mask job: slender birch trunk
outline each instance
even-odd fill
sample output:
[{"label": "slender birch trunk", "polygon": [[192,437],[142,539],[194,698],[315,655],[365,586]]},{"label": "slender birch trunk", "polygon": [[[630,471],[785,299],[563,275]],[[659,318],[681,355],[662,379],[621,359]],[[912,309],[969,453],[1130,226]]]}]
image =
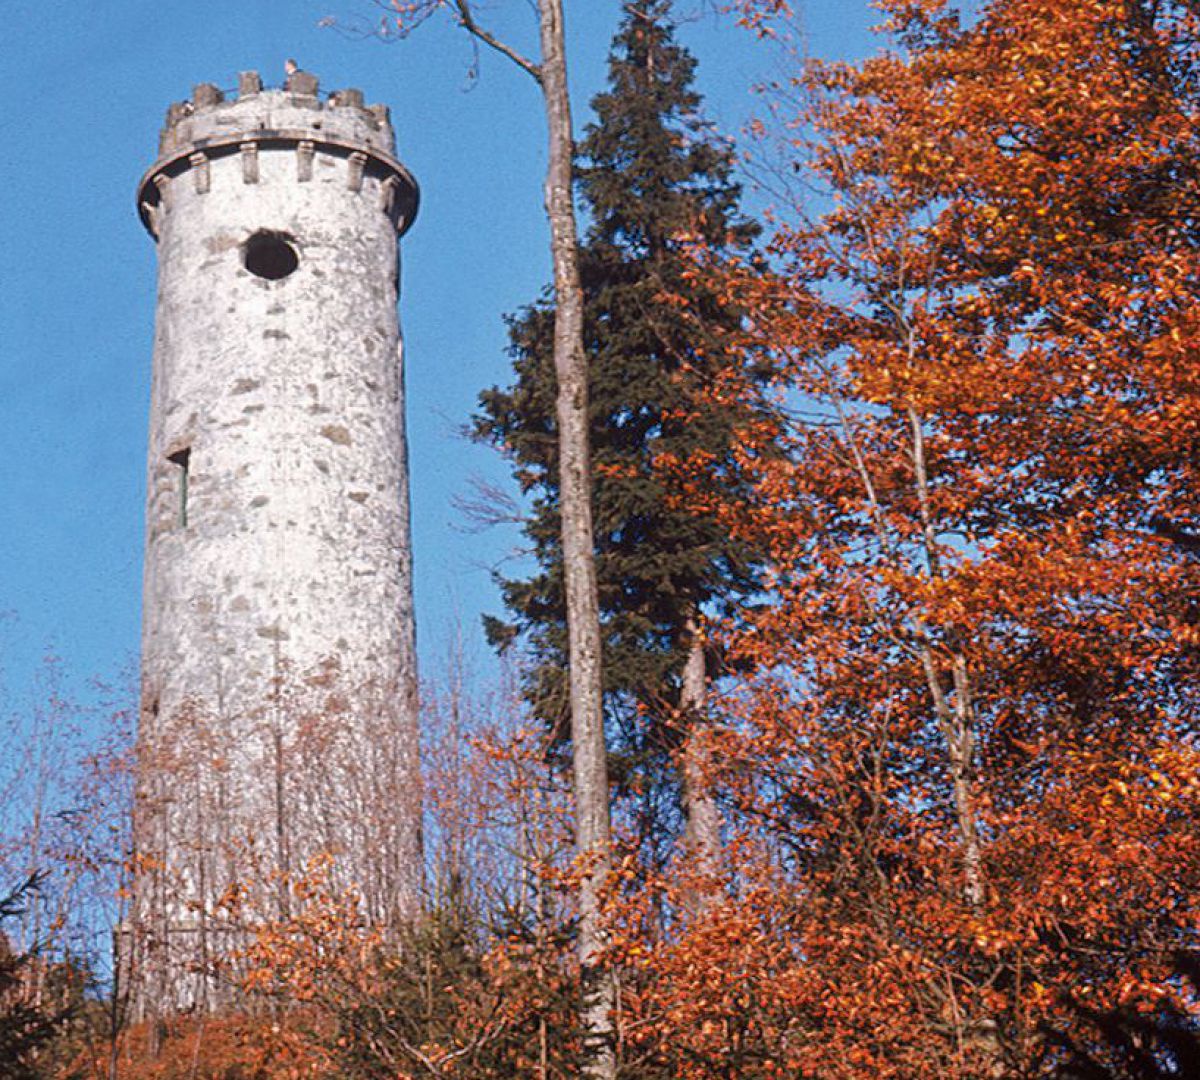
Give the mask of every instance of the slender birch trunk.
[{"label": "slender birch trunk", "polygon": [[560,480],[560,505],[569,659],[569,677],[576,843],[581,868],[578,951],[584,984],[581,1017],[587,1054],[585,1076],[608,1080],[616,1077],[614,1026],[617,984],[600,962],[604,943],[600,895],[611,866],[611,831],[606,750],[603,727],[600,624],[594,553],[588,420],[588,370],[583,335],[583,296],[578,265],[578,239],[573,197],[573,137],[567,77],[562,0],[537,0],[541,60],[536,63],[493,35],[477,21],[472,0],[428,0],[423,10],[444,4],[451,6],[460,26],[479,41],[503,55],[535,79],[542,93],[548,132],[549,156],[544,199],[550,228],[555,297],[554,356]]},{"label": "slender birch trunk", "polygon": [[695,618],[688,621],[688,654],[684,670],[680,705],[685,725],[682,761],[683,803],[686,822],[685,840],[689,855],[699,860],[704,869],[711,870],[716,868],[720,847],[720,815],[707,781],[709,754],[703,743],[701,730],[706,720],[707,687],[704,638]]},{"label": "slender birch trunk", "polygon": [[542,87],[549,137],[546,207],[550,225],[555,294],[554,359],[557,383],[556,412],[558,427],[563,561],[569,650],[569,672],[577,848],[581,862],[579,952],[583,982],[582,1019],[588,1053],[587,1075],[599,1078],[615,1077],[614,1031],[615,985],[598,960],[603,944],[600,891],[610,868],[610,816],[606,751],[603,728],[600,632],[591,501],[587,366],[583,343],[583,296],[578,267],[578,243],[573,197],[573,144],[561,0],[539,0]]},{"label": "slender birch trunk", "polygon": [[[975,911],[981,906],[984,898],[983,874],[975,797],[975,705],[966,657],[957,648],[952,651],[951,680],[952,699],[947,692],[926,632],[922,626],[921,659],[939,723],[945,738],[952,782],[955,811],[962,847],[965,902]],[[909,407],[908,416],[911,439],[911,453],[927,568],[931,578],[942,578],[941,561],[932,511],[923,422],[916,410]],[[915,344],[910,338],[909,353],[915,356]]]}]

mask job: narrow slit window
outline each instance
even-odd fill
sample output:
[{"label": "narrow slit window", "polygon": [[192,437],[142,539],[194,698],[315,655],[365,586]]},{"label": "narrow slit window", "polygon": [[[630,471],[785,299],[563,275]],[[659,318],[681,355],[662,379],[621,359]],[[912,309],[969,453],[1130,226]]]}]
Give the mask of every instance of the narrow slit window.
[{"label": "narrow slit window", "polygon": [[186,528],[188,523],[188,513],[190,458],[190,448],[184,448],[168,455],[168,459],[176,468],[176,523],[181,528]]}]

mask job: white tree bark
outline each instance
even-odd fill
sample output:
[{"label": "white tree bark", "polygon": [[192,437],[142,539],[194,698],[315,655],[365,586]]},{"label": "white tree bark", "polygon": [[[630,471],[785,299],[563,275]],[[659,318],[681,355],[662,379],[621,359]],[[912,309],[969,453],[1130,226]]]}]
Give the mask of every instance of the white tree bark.
[{"label": "white tree bark", "polygon": [[573,199],[573,144],[561,0],[538,0],[542,51],[541,79],[549,136],[546,206],[550,224],[556,303],[554,336],[560,475],[560,504],[569,650],[569,676],[575,798],[576,842],[581,863],[579,953],[584,984],[582,1012],[590,1076],[608,1078],[616,1075],[613,1030],[616,987],[598,960],[604,943],[599,893],[610,868],[610,815],[606,751],[603,727],[600,632],[592,521],[587,369],[583,340],[583,295],[579,276],[577,232]]},{"label": "white tree bark", "polygon": [[535,64],[478,24],[471,0],[451,0],[459,22],[465,30],[533,76],[541,87],[550,147],[544,199],[550,228],[556,305],[554,335],[561,519],[568,646],[576,844],[580,866],[578,951],[583,981],[581,1016],[587,1053],[586,1076],[608,1080],[616,1077],[614,1022],[616,1007],[616,983],[601,961],[604,942],[601,906],[601,889],[611,867],[611,829],[607,760],[603,726],[600,623],[595,567],[588,415],[587,359],[583,341],[583,297],[578,264],[578,239],[573,197],[573,137],[567,77],[562,0],[537,0],[541,61]]},{"label": "white tree bark", "polygon": [[682,759],[683,805],[686,821],[685,841],[689,856],[699,861],[703,869],[710,871],[716,869],[720,848],[720,814],[708,782],[709,754],[703,740],[702,729],[705,723],[707,699],[707,685],[703,633],[694,617],[688,624],[689,650],[684,670],[680,706],[685,727]]}]

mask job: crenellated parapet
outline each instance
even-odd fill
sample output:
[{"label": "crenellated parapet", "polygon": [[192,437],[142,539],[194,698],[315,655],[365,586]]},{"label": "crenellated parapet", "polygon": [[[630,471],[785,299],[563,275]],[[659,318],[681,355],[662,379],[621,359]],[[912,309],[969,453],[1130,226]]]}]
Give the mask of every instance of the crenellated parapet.
[{"label": "crenellated parapet", "polygon": [[170,105],[159,141],[159,158],[143,176],[138,187],[138,210],[144,224],[157,239],[161,215],[170,211],[172,187],[189,182],[197,193],[206,195],[217,181],[214,164],[236,157],[241,167],[219,169],[222,182],[262,183],[261,154],[286,152],[295,160],[288,176],[298,184],[312,181],[316,162],[333,163],[348,190],[362,193],[366,177],[379,182],[369,186],[400,235],[409,227],[416,213],[420,191],[410,172],[395,158],[395,140],[387,105],[366,105],[361,89],[340,89],[322,97],[317,77],[301,70],[290,74],[282,88],[264,88],[258,72],[240,72],[236,96],[230,97],[212,83],[195,86],[191,99]]}]

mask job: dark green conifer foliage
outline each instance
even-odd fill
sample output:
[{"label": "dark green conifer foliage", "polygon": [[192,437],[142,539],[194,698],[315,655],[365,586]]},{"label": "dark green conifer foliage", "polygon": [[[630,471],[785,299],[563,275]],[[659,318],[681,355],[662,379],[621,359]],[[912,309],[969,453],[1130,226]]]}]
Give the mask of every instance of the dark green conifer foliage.
[{"label": "dark green conifer foliage", "polygon": [[23,991],[24,977],[31,965],[40,962],[35,954],[13,952],[2,929],[5,922],[21,914],[25,899],[39,884],[39,877],[35,874],[0,897],[0,1076],[7,1080],[31,1080],[50,1075],[49,1069],[42,1071],[40,1059],[45,1057],[69,1019],[69,1009],[56,1010],[35,1005]]},{"label": "dark green conifer foliage", "polygon": [[[596,538],[608,724],[619,734],[612,770],[618,783],[673,749],[687,623],[704,605],[738,595],[752,586],[752,561],[711,518],[673,508],[652,460],[663,451],[684,455],[701,446],[722,462],[734,437],[734,417],[697,397],[715,363],[704,351],[710,334],[733,319],[688,272],[687,238],[698,239],[716,254],[747,248],[759,230],[739,212],[740,187],[732,179],[732,154],[700,118],[701,99],[693,88],[695,59],[675,41],[669,0],[629,2],[609,57],[609,89],[593,100],[595,118],[579,148],[579,191],[590,226],[581,243],[581,271],[585,295]],[[527,579],[500,579],[509,620],[487,619],[489,638],[499,647],[524,634],[535,663],[527,691],[538,716],[566,737],[566,644],[558,513],[558,486],[552,355],[553,303],[546,297],[510,318],[510,346],[516,378],[512,387],[483,392],[474,434],[506,452],[523,493],[533,502],[526,530],[539,570]],[[667,297],[687,297],[686,311]]]}]

